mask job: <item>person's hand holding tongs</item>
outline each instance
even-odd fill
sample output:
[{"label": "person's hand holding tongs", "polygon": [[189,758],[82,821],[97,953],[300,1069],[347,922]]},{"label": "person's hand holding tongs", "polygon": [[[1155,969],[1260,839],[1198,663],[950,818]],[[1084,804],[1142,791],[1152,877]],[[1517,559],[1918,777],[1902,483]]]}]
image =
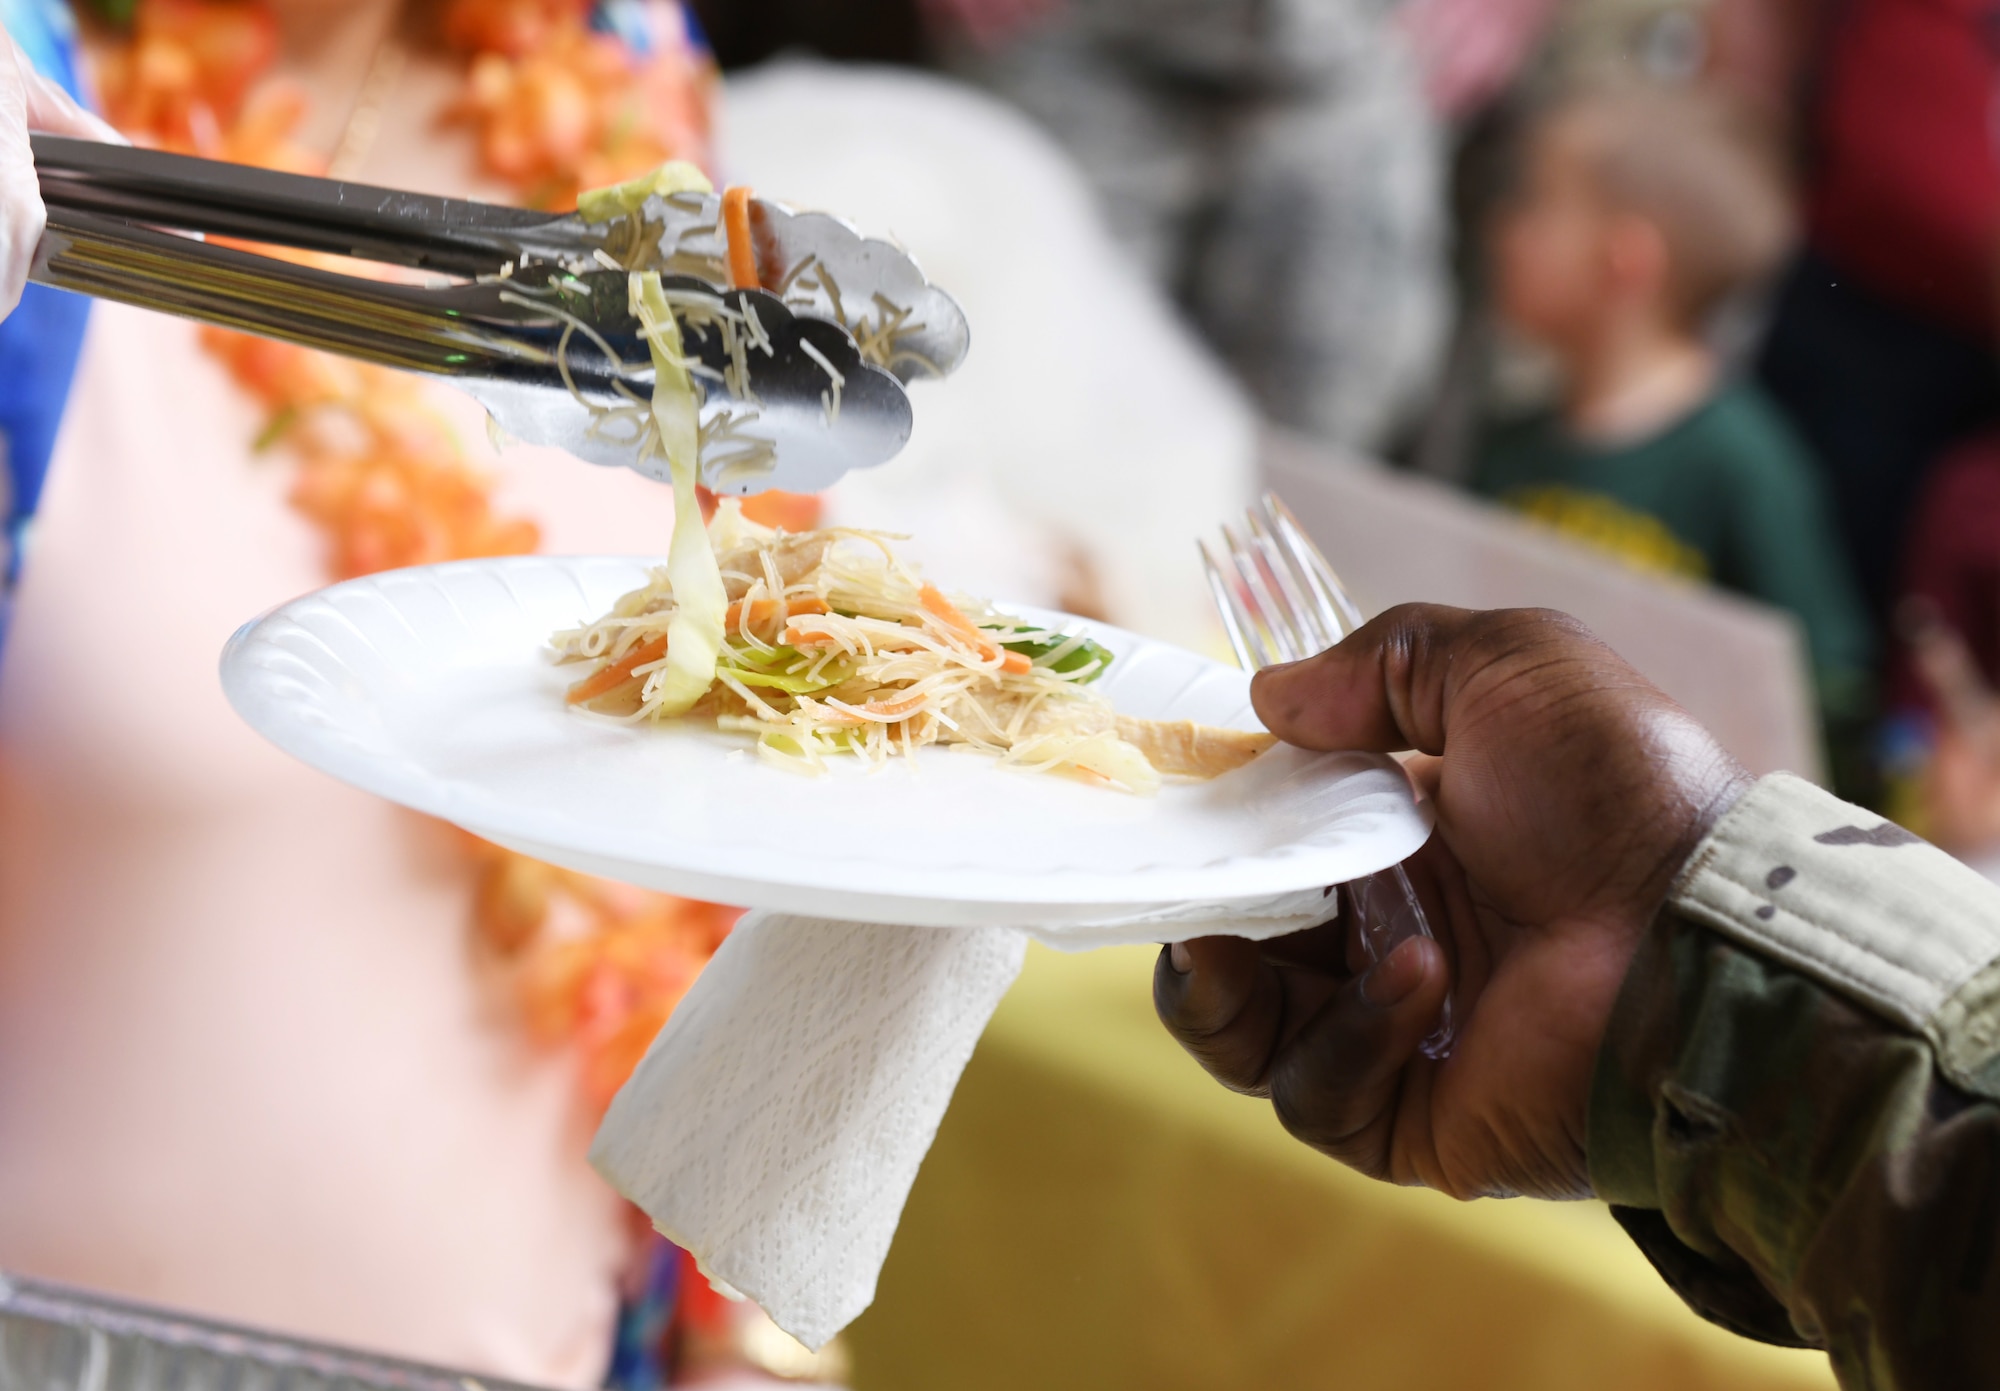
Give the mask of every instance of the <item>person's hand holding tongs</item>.
[{"label": "person's hand holding tongs", "polygon": [[[719,492],[819,491],[852,468],[879,464],[898,452],[912,428],[905,382],[952,372],[969,346],[964,316],[903,251],[823,214],[799,213],[736,188],[716,194],[689,166],[669,166],[654,177],[586,196],[579,213],[557,215],[349,184],[35,132],[30,141],[47,219],[28,276],[38,282],[400,368],[450,377],[481,402],[508,435],[664,477],[665,462],[644,444],[654,372],[638,309],[639,281],[655,275],[699,393],[701,480]],[[406,270],[355,276],[223,242],[280,246]]]},{"label": "person's hand holding tongs", "polygon": [[0,319],[6,318],[18,304],[44,226],[45,215],[28,138],[30,129],[91,140],[123,144],[123,138],[102,120],[77,105],[58,85],[39,74],[2,26],[0,29]]}]

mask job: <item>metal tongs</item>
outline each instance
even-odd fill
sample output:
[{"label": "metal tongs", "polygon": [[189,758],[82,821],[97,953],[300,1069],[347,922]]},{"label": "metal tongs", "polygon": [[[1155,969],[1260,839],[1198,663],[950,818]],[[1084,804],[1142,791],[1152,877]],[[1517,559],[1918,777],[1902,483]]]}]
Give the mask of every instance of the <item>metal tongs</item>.
[{"label": "metal tongs", "polygon": [[[884,463],[906,443],[913,423],[905,382],[954,371],[970,344],[963,313],[902,250],[829,217],[753,198],[748,209],[758,288],[732,287],[720,194],[651,195],[633,216],[604,223],[39,134],[31,136],[48,221],[30,277],[50,285],[394,367],[448,377],[481,402],[507,435],[663,478],[666,465],[645,440],[653,374],[647,342],[630,308],[630,272],[658,271],[701,392],[702,480],[719,492],[819,491],[851,469]],[[346,275],[204,240],[225,237],[428,271],[441,282],[423,285]]]}]

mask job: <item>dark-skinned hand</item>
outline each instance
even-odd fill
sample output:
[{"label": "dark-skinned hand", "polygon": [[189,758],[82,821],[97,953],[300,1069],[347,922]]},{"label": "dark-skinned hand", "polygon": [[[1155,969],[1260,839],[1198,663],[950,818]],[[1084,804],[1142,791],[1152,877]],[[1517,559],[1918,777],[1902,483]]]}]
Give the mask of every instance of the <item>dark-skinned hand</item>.
[{"label": "dark-skinned hand", "polygon": [[[1258,674],[1252,692],[1259,718],[1282,740],[1311,749],[1420,750],[1408,769],[1437,812],[1437,832],[1408,866],[1439,940],[1410,939],[1372,966],[1361,953],[1352,913],[1309,932],[1260,944],[1224,936],[1164,948],[1155,972],[1155,1002],[1165,1026],[1208,1071],[1230,1088],[1268,1098],[1296,1137],[1369,1175],[1459,1195],[1587,1196],[1586,1111],[1594,1059],[1632,955],[1685,859],[1750,780],[1701,726],[1571,618],[1542,610],[1470,611],[1410,604],[1385,613],[1318,657]],[[1419,1053],[1450,990],[1458,1040],[1442,1062]]]}]

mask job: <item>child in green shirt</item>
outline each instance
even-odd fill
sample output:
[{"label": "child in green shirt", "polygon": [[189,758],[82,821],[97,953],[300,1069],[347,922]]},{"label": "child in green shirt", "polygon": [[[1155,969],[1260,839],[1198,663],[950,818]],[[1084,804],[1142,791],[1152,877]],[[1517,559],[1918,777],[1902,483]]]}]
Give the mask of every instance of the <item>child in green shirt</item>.
[{"label": "child in green shirt", "polygon": [[1549,350],[1564,374],[1559,409],[1500,431],[1489,440],[1475,471],[1476,490],[1644,569],[1708,581],[1792,611],[1802,623],[1828,731],[1839,751],[1870,713],[1873,637],[1818,474],[1800,441],[1753,385],[1725,380],[1703,330],[1720,304],[1769,269],[1785,248],[1789,216],[1780,183],[1716,109],[1693,95],[1628,89],[1581,94],[1544,110],[1524,131],[1518,186],[1492,229],[1497,310],[1514,331]]}]

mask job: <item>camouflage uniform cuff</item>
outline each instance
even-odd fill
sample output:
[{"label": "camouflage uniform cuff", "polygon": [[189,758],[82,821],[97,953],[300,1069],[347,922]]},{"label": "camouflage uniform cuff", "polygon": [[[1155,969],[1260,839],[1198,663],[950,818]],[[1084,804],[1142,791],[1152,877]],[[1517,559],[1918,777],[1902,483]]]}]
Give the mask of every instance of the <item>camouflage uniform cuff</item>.
[{"label": "camouflage uniform cuff", "polygon": [[1863,811],[1798,778],[1780,773],[1762,779],[1713,830],[1681,873],[1669,904],[1685,917],[1796,971],[1912,1033],[1925,1034],[1943,1006],[2000,954],[2000,892],[1982,876],[1901,827]]},{"label": "camouflage uniform cuff", "polygon": [[[2000,1385],[1994,1377],[1959,1374],[2000,1345],[1989,1339],[1992,1248],[1993,1158],[2000,1140],[2000,889],[1918,838],[1793,777],[1773,776],[1758,783],[1697,848],[1635,955],[1596,1061],[1587,1140],[1593,1185],[1664,1278],[1703,1316],[1753,1338],[1829,1348],[1847,1384],[1889,1387]],[[1907,1380],[1880,1371],[1891,1363],[1926,1373]]]},{"label": "camouflage uniform cuff", "polygon": [[1662,1032],[1678,1032],[1701,1003],[1669,983],[1685,957],[1673,952],[1673,938],[1691,926],[1706,928],[1757,956],[1795,971],[1903,1030],[1929,1038],[1945,1075],[1967,1086],[1995,1064],[2000,1045],[1978,1004],[2000,988],[2000,892],[1985,878],[1912,834],[1789,774],[1762,778],[1710,832],[1684,867],[1653,931],[1636,954],[1598,1059],[1591,1101],[1587,1146],[1594,1185],[1607,1202],[1643,1207],[1660,1206],[1653,1139],[1661,1077],[1647,1075]]}]

